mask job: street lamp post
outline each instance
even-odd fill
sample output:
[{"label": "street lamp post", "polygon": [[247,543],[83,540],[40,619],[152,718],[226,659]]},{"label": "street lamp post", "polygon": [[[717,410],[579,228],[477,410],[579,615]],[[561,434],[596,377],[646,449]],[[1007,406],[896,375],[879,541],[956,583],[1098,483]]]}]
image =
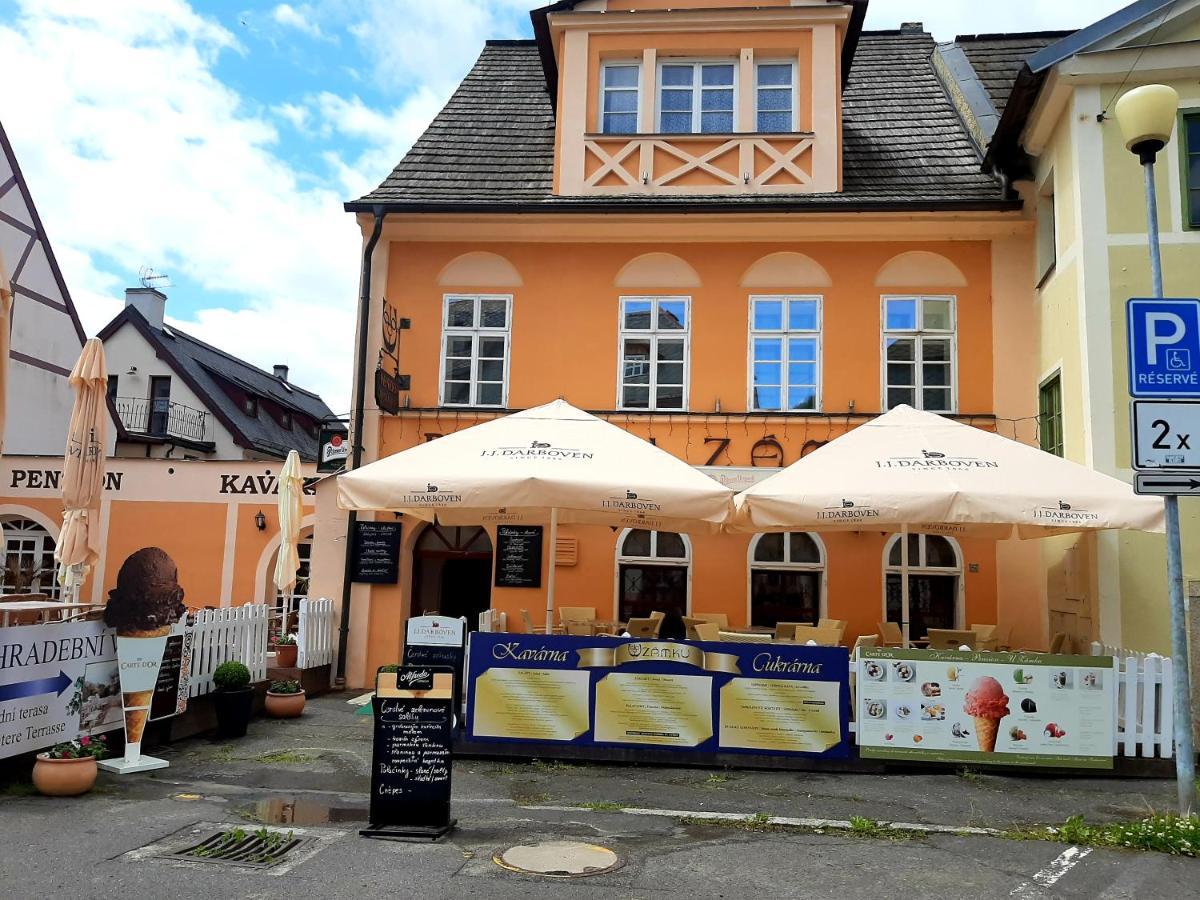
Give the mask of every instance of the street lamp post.
[{"label": "street lamp post", "polygon": [[[1165,496],[1165,509],[1168,579],[1171,614],[1172,654],[1174,658],[1173,696],[1178,799],[1180,815],[1189,816],[1196,800],[1195,764],[1190,692],[1189,660],[1183,585],[1179,506],[1178,496]],[[1167,144],[1173,131],[1178,109],[1178,93],[1167,85],[1145,85],[1129,91],[1116,104],[1114,112],[1129,150],[1140,158],[1144,171],[1150,259],[1154,298],[1164,297],[1155,177],[1155,163],[1158,152]]]}]

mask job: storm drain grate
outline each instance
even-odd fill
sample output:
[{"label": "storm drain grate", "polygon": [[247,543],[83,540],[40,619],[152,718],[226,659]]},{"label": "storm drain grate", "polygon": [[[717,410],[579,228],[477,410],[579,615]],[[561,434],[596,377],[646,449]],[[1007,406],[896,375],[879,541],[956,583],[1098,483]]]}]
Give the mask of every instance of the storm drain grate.
[{"label": "storm drain grate", "polygon": [[230,828],[213,833],[196,843],[161,855],[167,858],[201,862],[208,862],[255,868],[270,868],[290,859],[290,855],[316,841],[315,837],[297,836],[294,832],[262,828],[251,830],[239,828]]}]

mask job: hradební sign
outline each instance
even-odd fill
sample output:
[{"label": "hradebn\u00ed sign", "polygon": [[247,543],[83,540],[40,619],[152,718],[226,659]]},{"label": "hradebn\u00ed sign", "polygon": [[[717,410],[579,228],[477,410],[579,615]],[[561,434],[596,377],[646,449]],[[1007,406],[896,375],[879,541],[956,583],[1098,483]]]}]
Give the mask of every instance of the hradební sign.
[{"label": "hradebn\u00ed sign", "polygon": [[1127,317],[1129,344],[1129,372],[1130,394],[1136,398],[1165,398],[1200,399],[1200,299],[1136,298],[1127,302]]}]

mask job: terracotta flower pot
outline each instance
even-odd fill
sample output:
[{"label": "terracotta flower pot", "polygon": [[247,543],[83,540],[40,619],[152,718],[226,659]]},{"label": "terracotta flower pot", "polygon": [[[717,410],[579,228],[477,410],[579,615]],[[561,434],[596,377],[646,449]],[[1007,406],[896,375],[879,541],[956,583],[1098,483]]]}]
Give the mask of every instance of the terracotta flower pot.
[{"label": "terracotta flower pot", "polygon": [[275,718],[293,718],[301,715],[305,706],[306,696],[304,690],[294,694],[276,693],[268,690],[266,695],[265,710],[268,715]]},{"label": "terracotta flower pot", "polygon": [[296,666],[298,654],[298,645],[294,644],[288,644],[284,645],[276,644],[274,648],[276,659],[276,666],[280,668],[292,668]]},{"label": "terracotta flower pot", "polygon": [[39,792],[48,796],[76,796],[86,793],[93,787],[97,777],[96,759],[90,756],[72,759],[53,759],[44,754],[38,754],[32,774],[33,782]]}]

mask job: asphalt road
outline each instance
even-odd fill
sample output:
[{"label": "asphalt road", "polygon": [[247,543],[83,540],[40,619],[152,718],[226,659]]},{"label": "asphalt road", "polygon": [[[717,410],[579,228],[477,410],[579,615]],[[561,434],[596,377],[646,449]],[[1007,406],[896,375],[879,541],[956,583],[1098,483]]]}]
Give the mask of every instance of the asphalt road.
[{"label": "asphalt road", "polygon": [[[1175,898],[1200,896],[1200,862],[1155,854],[1098,850],[1086,853],[1062,844],[943,833],[899,838],[786,830],[748,830],[744,825],[697,820],[713,813],[872,820],[999,828],[1061,822],[1077,812],[1094,821],[1134,817],[1171,804],[1172,782],[1001,778],[979,774],[861,776],[459,761],[455,770],[454,812],[461,825],[439,845],[380,842],[357,836],[365,820],[370,720],[354,716],[339,696],[315,701],[304,718],[288,722],[256,721],[246,739],[225,744],[198,739],[168,748],[169,770],[122,778],[103,774],[94,793],[71,800],[25,796],[20,784],[0,789],[0,897],[149,898],[199,897],[498,898],[872,898]],[[268,871],[166,859],[156,854],[186,843],[193,833],[230,825],[254,828],[265,821],[317,839],[303,857]],[[610,848],[622,857],[621,869],[577,880],[523,875],[497,867],[492,855],[509,846],[552,840],[577,840]]]}]

